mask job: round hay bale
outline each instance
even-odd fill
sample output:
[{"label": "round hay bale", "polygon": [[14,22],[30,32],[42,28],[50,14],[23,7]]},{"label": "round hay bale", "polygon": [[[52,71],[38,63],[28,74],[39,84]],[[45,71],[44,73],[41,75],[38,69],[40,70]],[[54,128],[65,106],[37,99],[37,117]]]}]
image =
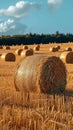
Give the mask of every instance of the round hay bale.
[{"label": "round hay bale", "polygon": [[64,63],[73,63],[73,52],[69,51],[71,52],[67,51],[69,52],[65,52],[61,53],[60,58]]},{"label": "round hay bale", "polygon": [[39,51],[40,50],[40,46],[38,45],[34,47],[34,51]]},{"label": "round hay bale", "polygon": [[37,45],[40,49],[40,44],[38,44]]},{"label": "round hay bale", "polygon": [[50,47],[49,50],[50,52],[54,52],[58,51],[58,48],[56,47]]},{"label": "round hay bale", "polygon": [[25,93],[28,92],[45,93],[61,93],[61,92],[63,93],[65,89],[66,81],[66,69],[64,64],[60,59],[60,58],[54,56],[50,57],[49,57],[42,55],[32,55],[34,56],[27,57],[20,62],[17,68],[14,78],[14,82],[16,90],[20,91],[24,91]]},{"label": "round hay bale", "polygon": [[6,46],[6,48],[4,49],[10,50],[10,46]]},{"label": "round hay bale", "polygon": [[22,49],[17,49],[15,52],[16,55],[21,55],[21,52],[24,50]]},{"label": "round hay bale", "polygon": [[64,50],[67,51],[72,51],[72,48],[70,47],[68,47]]},{"label": "round hay bale", "polygon": [[1,59],[5,61],[15,61],[16,59],[15,55],[12,53],[5,53],[1,55]]},{"label": "round hay bale", "polygon": [[26,44],[24,47],[23,45],[23,49],[26,49],[24,50],[28,49],[28,47]]},{"label": "round hay bale", "polygon": [[3,49],[3,46],[0,46],[0,49]]},{"label": "round hay bale", "polygon": [[58,45],[55,47],[59,49],[58,50],[60,49],[60,45]]},{"label": "round hay bale", "polygon": [[34,54],[34,50],[33,49],[29,49],[27,50],[23,50],[21,53],[21,57],[23,57],[30,56]]}]

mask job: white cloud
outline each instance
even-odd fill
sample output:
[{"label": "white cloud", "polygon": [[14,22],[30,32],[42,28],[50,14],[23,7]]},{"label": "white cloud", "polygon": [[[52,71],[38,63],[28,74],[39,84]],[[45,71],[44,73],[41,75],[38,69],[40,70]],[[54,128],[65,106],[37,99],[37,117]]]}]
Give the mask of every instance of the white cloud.
[{"label": "white cloud", "polygon": [[51,10],[55,10],[60,7],[61,3],[62,5],[62,0],[48,0],[48,4]]},{"label": "white cloud", "polygon": [[25,31],[27,27],[25,27],[27,26],[21,23],[19,23],[13,20],[14,19],[9,19],[6,21],[0,21],[0,35],[3,35],[1,34],[6,35],[10,35],[19,34],[23,34]]},{"label": "white cloud", "polygon": [[20,18],[25,16],[26,15],[30,12],[30,10],[34,8],[39,9],[41,5],[37,3],[28,2],[24,1],[20,1],[18,2],[17,2],[15,6],[12,5],[10,6],[6,9],[0,9],[0,16],[8,16],[16,18]]}]

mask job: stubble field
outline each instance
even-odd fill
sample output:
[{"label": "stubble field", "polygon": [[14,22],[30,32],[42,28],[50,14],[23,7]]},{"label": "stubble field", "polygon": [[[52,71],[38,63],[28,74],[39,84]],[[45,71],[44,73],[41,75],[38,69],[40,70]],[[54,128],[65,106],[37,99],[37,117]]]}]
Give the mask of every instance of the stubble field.
[{"label": "stubble field", "polygon": [[[62,95],[38,94],[30,93],[30,94],[22,92],[16,91],[14,83],[14,77],[15,73],[18,63],[22,60],[21,56],[16,55],[16,60],[17,61],[13,62],[3,61],[5,60],[0,58],[0,130],[73,130],[73,88],[73,64],[69,64],[65,63],[65,64],[67,71],[67,81],[66,88],[70,90],[69,91],[66,96]],[[49,56],[55,56],[60,57],[61,53],[67,48],[65,47],[71,47],[73,51],[73,43],[58,44],[60,45],[60,50],[56,52],[50,52],[48,48],[53,47],[57,45],[56,43],[54,44],[42,44],[40,45],[40,49],[39,51],[35,51],[34,55],[45,54]],[[12,46],[11,45],[10,50],[6,50],[4,46],[3,49],[0,49],[0,54],[2,54],[6,52],[11,52],[15,54],[16,49],[22,49],[23,47],[23,45],[19,46],[18,45],[16,46]],[[31,48],[34,48],[35,45],[30,45],[27,47]]]}]

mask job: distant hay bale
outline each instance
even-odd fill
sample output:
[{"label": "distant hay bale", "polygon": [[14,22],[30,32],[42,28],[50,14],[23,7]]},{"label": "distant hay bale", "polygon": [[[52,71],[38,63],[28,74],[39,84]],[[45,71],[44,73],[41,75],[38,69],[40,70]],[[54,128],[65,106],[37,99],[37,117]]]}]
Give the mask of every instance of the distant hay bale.
[{"label": "distant hay bale", "polygon": [[8,61],[15,61],[16,59],[15,55],[12,53],[5,53],[1,55],[1,60]]},{"label": "distant hay bale", "polygon": [[28,49],[28,46],[26,45],[24,46],[23,47],[24,50]]},{"label": "distant hay bale", "polygon": [[40,44],[37,44],[38,47],[40,47]]},{"label": "distant hay bale", "polygon": [[24,50],[22,49],[17,49],[15,52],[16,55],[21,55],[21,52]]},{"label": "distant hay bale", "polygon": [[67,51],[72,51],[72,48],[70,47],[68,47],[64,50]]},{"label": "distant hay bale", "polygon": [[58,45],[55,47],[59,49],[58,50],[60,49],[60,45]]},{"label": "distant hay bale", "polygon": [[56,47],[50,47],[49,50],[50,52],[54,52],[58,51],[58,48]]},{"label": "distant hay bale", "polygon": [[38,45],[34,47],[34,51],[39,51],[40,50],[40,46]]},{"label": "distant hay bale", "polygon": [[42,55],[32,55],[34,56],[27,57],[21,61],[18,65],[14,78],[14,82],[16,90],[20,91],[24,91],[25,93],[28,92],[45,93],[63,93],[65,89],[66,81],[66,68],[64,64],[60,59],[60,58],[54,56],[50,57],[49,57]]},{"label": "distant hay bale", "polygon": [[27,50],[23,50],[21,53],[21,57],[23,57],[30,56],[34,54],[34,50],[33,49],[29,49]]},{"label": "distant hay bale", "polygon": [[3,46],[0,46],[0,49],[3,49]]},{"label": "distant hay bale", "polygon": [[73,63],[73,52],[71,51],[67,51],[69,52],[65,52],[61,53],[60,58],[63,62],[68,63]]},{"label": "distant hay bale", "polygon": [[10,46],[6,46],[6,48],[4,49],[10,50]]}]

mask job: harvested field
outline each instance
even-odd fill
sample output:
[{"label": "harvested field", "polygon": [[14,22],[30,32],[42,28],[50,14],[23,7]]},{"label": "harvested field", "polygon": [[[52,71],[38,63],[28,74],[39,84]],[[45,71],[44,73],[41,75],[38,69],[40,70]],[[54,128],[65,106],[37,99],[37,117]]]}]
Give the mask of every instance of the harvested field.
[{"label": "harvested field", "polygon": [[[1,60],[1,57],[0,60],[0,130],[73,130],[73,63],[68,63],[64,62],[67,72],[66,83],[67,81],[65,88],[66,89],[65,93],[60,93],[62,94],[57,93],[57,94],[52,93],[48,94],[30,92],[16,91],[14,80],[15,73],[17,69],[18,65],[22,60],[21,56],[20,55],[16,55],[16,59],[15,62],[6,62],[5,60]],[[50,47],[54,47],[58,45],[58,44],[54,43],[55,44],[41,44],[40,46],[40,50],[36,52],[34,52],[34,56],[36,57],[37,55],[47,55],[48,57],[53,56],[60,57],[60,56],[64,51],[66,47],[71,47],[73,51],[73,43],[61,44],[60,45],[59,43],[60,47],[59,51],[54,52],[50,52],[49,49]],[[11,53],[15,54],[15,50],[24,48],[23,47],[22,45],[20,46],[10,46],[10,50],[8,50],[3,47],[3,49],[0,49],[0,53],[1,55],[4,53]],[[35,45],[28,45],[28,49],[29,48],[35,49],[34,48]],[[43,81],[41,81],[44,87],[46,86],[43,78]],[[42,74],[45,75],[49,72],[48,71],[44,73]],[[29,78],[26,82],[27,85],[29,81]],[[56,72],[60,74],[61,69],[58,70],[60,71],[59,72]],[[56,81],[58,77],[56,78],[55,79],[55,84],[57,81]],[[53,67],[56,67],[56,71],[58,71],[57,67],[55,66]],[[30,80],[30,84],[32,84],[31,81],[33,80]],[[35,59],[36,63],[37,62],[36,58]],[[29,66],[29,70],[30,68],[30,67],[31,63]],[[61,75],[60,80],[62,76],[63,75]],[[25,87],[25,83],[23,86]],[[54,83],[53,86],[54,88]]]}]

